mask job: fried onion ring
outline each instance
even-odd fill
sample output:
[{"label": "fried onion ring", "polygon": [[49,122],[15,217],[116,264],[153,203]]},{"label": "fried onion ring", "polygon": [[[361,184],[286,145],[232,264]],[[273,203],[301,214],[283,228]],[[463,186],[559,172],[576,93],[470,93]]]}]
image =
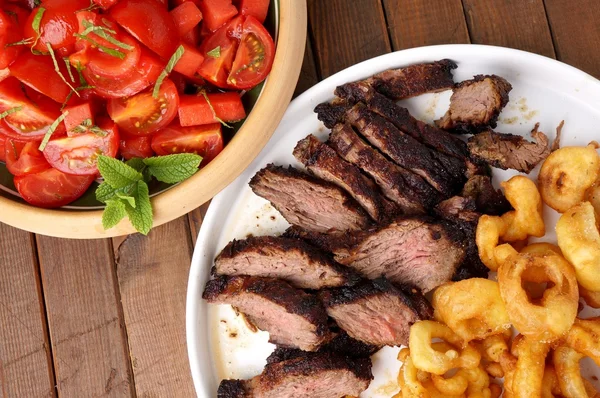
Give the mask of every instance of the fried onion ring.
[{"label": "fried onion ring", "polygon": [[600,317],[595,318],[585,319],[576,319],[574,324],[568,334],[566,340],[566,345],[590,358],[600,367]]},{"label": "fried onion ring", "polygon": [[[511,322],[522,334],[544,342],[549,342],[557,340],[566,334],[572,326],[577,314],[579,294],[575,273],[572,266],[562,257],[549,251],[544,254],[536,254],[511,252],[503,244],[495,250],[496,258],[502,261],[498,271],[498,279],[501,295],[509,315]],[[524,282],[549,282],[553,284],[544,291],[541,299],[532,301],[523,287]]]},{"label": "fried onion ring", "polygon": [[496,216],[482,215],[479,219],[476,231],[476,243],[481,261],[492,271],[497,271],[498,265],[496,262],[494,255],[494,250],[499,243],[501,237],[506,231],[506,225],[502,218]]},{"label": "fried onion ring", "polygon": [[567,398],[582,398],[593,397],[597,394],[595,390],[590,390],[591,385],[584,380],[580,373],[580,368],[579,361],[586,356],[567,346],[562,346],[555,349],[553,355],[554,367],[555,365],[558,380],[562,393]]},{"label": "fried onion ring", "polygon": [[[442,375],[454,368],[473,368],[478,366],[481,358],[480,354],[474,346],[468,343],[461,349],[464,344],[461,338],[457,335],[447,326],[438,322],[432,321],[419,321],[412,325],[410,330],[409,343],[412,360],[416,368],[433,374]],[[454,349],[440,352],[436,350],[432,344],[433,338],[438,338],[451,345]]]},{"label": "fried onion ring", "polygon": [[583,298],[587,305],[591,307],[596,309],[600,308],[600,291],[591,291],[584,288],[583,286],[579,285],[579,292],[581,297]]},{"label": "fried onion ring", "polygon": [[517,358],[516,366],[512,375],[511,387],[514,398],[528,398],[541,396],[543,379],[545,366],[545,360],[550,348],[550,344],[541,342],[533,338],[525,336],[523,339],[516,339],[517,343],[515,351]]},{"label": "fried onion ring", "polygon": [[524,240],[529,236],[542,237],[545,233],[545,227],[542,210],[542,201],[541,196],[535,183],[527,177],[521,176],[514,176],[510,180],[500,183],[505,191],[505,196],[515,210],[510,211],[502,215],[502,219],[506,225],[506,230],[500,237],[506,242],[511,242]]},{"label": "fried onion ring", "polygon": [[509,317],[501,297],[498,283],[487,279],[473,278],[455,282],[450,282],[438,287],[433,294],[432,304],[435,309],[434,314],[435,319],[444,323],[466,342],[482,339],[503,332],[511,327]]}]

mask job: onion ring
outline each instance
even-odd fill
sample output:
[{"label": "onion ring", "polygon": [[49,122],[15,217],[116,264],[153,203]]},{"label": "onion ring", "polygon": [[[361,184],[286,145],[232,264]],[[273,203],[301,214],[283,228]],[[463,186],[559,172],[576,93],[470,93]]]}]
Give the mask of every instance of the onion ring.
[{"label": "onion ring", "polygon": [[517,355],[517,362],[512,376],[511,387],[514,398],[528,398],[541,396],[543,375],[544,377],[545,361],[546,357],[550,349],[550,345],[526,336],[521,339],[517,339],[517,342],[515,351]]},{"label": "onion ring", "polygon": [[566,345],[567,345],[578,352],[590,358],[600,367],[600,317],[583,320],[581,319],[576,319],[574,324],[568,334],[566,340]]},{"label": "onion ring", "polygon": [[476,231],[476,243],[481,261],[492,271],[497,271],[498,265],[496,262],[494,255],[494,250],[499,243],[501,237],[506,231],[506,225],[502,218],[496,216],[482,215],[479,219]]},{"label": "onion ring", "polygon": [[[522,334],[544,342],[553,342],[566,334],[573,324],[577,314],[579,295],[574,269],[565,259],[555,253],[547,251],[544,255],[524,253],[520,254],[515,251],[511,254],[502,245],[497,248],[495,252],[498,258],[502,260],[498,273],[498,279],[501,295],[512,323]],[[555,285],[544,290],[542,298],[535,303],[531,301],[523,287],[523,283],[529,281],[534,282],[550,282]]]},{"label": "onion ring", "polygon": [[597,291],[591,291],[584,288],[583,286],[579,285],[579,291],[580,295],[584,300],[588,306],[592,307],[597,309],[600,308],[600,291],[596,292]]},{"label": "onion ring", "polygon": [[555,349],[553,355],[553,359],[559,384],[563,395],[567,398],[581,398],[594,397],[597,392],[588,390],[591,386],[585,382],[580,373],[580,368],[579,361],[586,356],[569,347],[562,346]]}]

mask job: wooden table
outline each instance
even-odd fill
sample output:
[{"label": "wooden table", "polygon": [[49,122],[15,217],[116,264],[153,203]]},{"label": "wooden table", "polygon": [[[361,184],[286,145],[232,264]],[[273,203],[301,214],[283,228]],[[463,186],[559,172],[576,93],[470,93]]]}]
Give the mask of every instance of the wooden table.
[{"label": "wooden table", "polygon": [[[138,234],[110,240],[65,240],[31,234],[0,224],[0,391],[3,397],[98,397],[102,396],[173,397],[193,397],[194,393],[187,356],[185,336],[185,300],[188,272],[194,243],[207,205],[186,216],[154,229],[147,238]],[[580,68],[596,77],[600,76],[600,2],[595,0],[423,0],[309,0],[309,40],[296,93],[301,93],[319,81],[352,64],[391,51],[420,46],[448,43],[481,43],[517,48],[555,58]]]}]

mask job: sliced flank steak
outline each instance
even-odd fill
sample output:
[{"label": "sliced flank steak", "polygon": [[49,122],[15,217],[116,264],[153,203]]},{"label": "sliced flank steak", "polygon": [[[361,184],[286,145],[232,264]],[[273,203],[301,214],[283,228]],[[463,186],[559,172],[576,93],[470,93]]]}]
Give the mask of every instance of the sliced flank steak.
[{"label": "sliced flank steak", "polygon": [[338,288],[321,291],[320,295],[329,316],[333,318],[340,327],[347,332],[350,337],[366,343],[378,346],[390,345],[391,346],[408,345],[408,339],[411,325],[424,318],[419,315],[415,306],[409,297],[385,279],[381,278],[373,281],[367,281],[349,288]]},{"label": "sliced flank steak", "polygon": [[293,153],[296,159],[304,165],[315,176],[338,186],[350,194],[369,214],[376,221],[381,222],[392,216],[397,211],[396,206],[382,196],[376,184],[362,173],[357,167],[341,158],[332,148],[318,140],[314,135],[310,135],[297,143]]},{"label": "sliced flank steak", "polygon": [[280,278],[298,288],[318,290],[323,288],[343,286],[357,283],[360,277],[350,269],[337,263],[329,256],[320,250],[300,240],[281,237],[261,236],[231,241],[221,252],[215,260],[214,273],[218,275],[243,275]]},{"label": "sliced flank steak", "polygon": [[548,157],[551,152],[548,139],[546,135],[538,130],[538,123],[530,134],[537,142],[531,142],[518,135],[499,133],[490,130],[473,136],[468,141],[468,147],[471,157],[474,161],[491,165],[491,166],[503,169],[512,169],[529,174],[541,161]]},{"label": "sliced flank steak", "polygon": [[286,282],[280,279],[243,276],[219,276],[207,282],[202,298],[211,303],[231,305],[247,316],[250,321],[260,329],[270,333],[270,341],[276,344],[289,347],[296,347],[306,351],[317,351],[320,346],[331,338],[327,323],[327,316],[322,305],[315,296],[293,287]]},{"label": "sliced flank steak", "polygon": [[250,186],[255,194],[269,201],[282,215],[290,224],[299,226],[310,231],[321,232],[341,232],[351,230],[362,230],[372,223],[369,216],[359,204],[343,190],[335,185],[318,179],[291,167],[285,168],[271,164],[259,171],[250,181]]},{"label": "sliced flank steak", "polygon": [[450,100],[450,107],[446,114],[439,120],[435,122],[440,128],[453,131],[457,133],[475,133],[496,127],[498,117],[501,111],[507,105],[509,98],[509,93],[512,88],[511,84],[503,78],[495,75],[477,75],[471,80],[464,81],[456,85]]},{"label": "sliced flank steak", "polygon": [[474,175],[466,181],[460,196],[473,199],[475,202],[476,210],[482,214],[495,215],[501,215],[513,209],[512,207],[502,192],[494,188],[492,184],[491,177],[484,175]]},{"label": "sliced flank steak", "polygon": [[328,143],[342,158],[358,167],[373,178],[379,186],[386,197],[396,203],[404,214],[423,214],[441,200],[440,194],[421,177],[399,166],[385,158],[381,153],[366,143],[353,129],[349,124],[337,124],[333,129],[329,137]]},{"label": "sliced flank steak", "polygon": [[396,128],[393,124],[377,114],[368,110],[364,104],[358,103],[346,113],[346,120],[351,124],[372,144],[398,164],[422,177],[443,195],[449,197],[461,189],[465,181],[466,166],[464,161],[439,152],[427,147],[412,137]]},{"label": "sliced flank steak", "polygon": [[372,379],[372,364],[370,358],[352,358],[340,356],[327,352],[321,353],[310,353],[279,362],[267,364],[261,375],[249,380],[222,380],[217,393],[218,398],[303,398],[307,397],[316,398],[338,398],[346,396],[358,396],[367,389]]}]

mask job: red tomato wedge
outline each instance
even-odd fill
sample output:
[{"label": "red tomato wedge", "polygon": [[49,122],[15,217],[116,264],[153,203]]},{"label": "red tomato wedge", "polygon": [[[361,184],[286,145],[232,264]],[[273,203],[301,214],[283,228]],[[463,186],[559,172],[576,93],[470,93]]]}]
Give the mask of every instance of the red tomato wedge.
[{"label": "red tomato wedge", "polygon": [[188,33],[194,29],[202,20],[203,16],[199,9],[193,1],[186,1],[181,4],[170,11],[170,14],[174,21],[179,33],[180,37],[184,37]]},{"label": "red tomato wedge", "polygon": [[117,127],[112,121],[106,120],[99,121],[98,127],[106,133],[105,135],[99,134],[95,132],[89,132],[62,138],[50,140],[46,146],[43,152],[46,159],[53,167],[65,173],[80,175],[98,175],[97,162],[98,155],[103,155],[111,157],[116,157],[119,147],[119,136]]},{"label": "red tomato wedge", "polygon": [[238,42],[242,35],[243,17],[239,16],[234,19],[205,39],[199,49],[204,57],[204,61],[197,72],[206,80],[212,84],[222,88],[228,88],[227,79],[230,73],[238,46]]},{"label": "red tomato wedge", "polygon": [[[30,51],[25,51],[17,58],[9,68],[12,75],[25,84],[60,103],[64,102],[71,91],[67,84],[62,80],[59,74],[55,72],[53,62],[50,56],[33,55]],[[62,75],[67,79],[69,78],[65,63],[61,61],[58,65]],[[76,83],[70,82],[74,85]]]},{"label": "red tomato wedge", "polygon": [[14,61],[24,48],[24,46],[11,46],[10,44],[18,42],[22,39],[22,28],[29,14],[26,10],[15,5],[4,5],[3,10],[0,10],[0,69],[3,69],[7,67]]},{"label": "red tomato wedge", "polygon": [[90,186],[95,179],[94,175],[72,175],[66,174],[54,168],[51,168],[35,174],[29,174],[14,178],[14,183],[18,191],[25,201],[35,206],[46,208],[54,208],[66,205],[81,197]]},{"label": "red tomato wedge", "polygon": [[1,161],[5,162],[6,160],[5,151],[6,145],[8,138],[6,135],[2,134],[0,134],[0,161]]},{"label": "red tomato wedge", "polygon": [[38,149],[39,143],[35,142],[29,142],[25,143],[8,139],[6,142],[5,151],[6,164],[9,172],[15,176],[20,176],[28,174],[38,173],[51,167],[40,150]]},{"label": "red tomato wedge", "polygon": [[155,82],[166,65],[157,60],[155,56],[149,53],[149,51],[142,49],[142,53],[138,64],[131,74],[119,79],[101,77],[93,74],[87,68],[83,70],[83,75],[89,85],[94,86],[94,90],[96,94],[104,98],[120,98],[132,96],[143,90]]},{"label": "red tomato wedge", "polygon": [[261,23],[252,16],[248,16],[244,22],[243,27],[243,31],[240,42],[227,82],[232,87],[238,89],[248,89],[254,87],[265,79],[270,71],[274,60],[275,48],[273,40],[268,32]]},{"label": "red tomato wedge", "polygon": [[172,56],[179,44],[179,37],[178,30],[172,18],[167,10],[156,0],[121,0],[108,11],[115,21],[143,44],[163,58],[168,59]]},{"label": "red tomato wedge", "polygon": [[183,42],[184,51],[183,55],[178,62],[174,65],[174,70],[188,77],[192,78],[196,75],[197,71],[204,60],[204,56],[195,48]]},{"label": "red tomato wedge", "polygon": [[[35,93],[24,88],[18,80],[13,77],[9,77],[0,82],[0,113],[13,109],[20,109],[2,119],[2,123],[6,127],[4,133],[11,136],[15,136],[23,140],[30,140],[41,139],[46,132],[49,126],[60,116],[59,105],[39,94],[33,98]],[[58,126],[57,133],[60,133],[62,127]]]},{"label": "red tomato wedge", "polygon": [[202,96],[193,96],[189,95],[180,97],[179,118],[181,126],[191,126],[209,124],[219,122],[218,118],[225,122],[231,122],[238,121],[246,117],[246,113],[239,94],[235,92],[223,93],[206,94],[210,103]]},{"label": "red tomato wedge", "polygon": [[214,31],[222,26],[232,18],[238,14],[238,10],[231,2],[231,0],[204,0],[199,4],[203,15],[205,25],[209,30]]},{"label": "red tomato wedge", "polygon": [[147,90],[128,98],[112,99],[107,103],[107,110],[110,116],[119,126],[123,130],[132,135],[147,135],[164,127],[171,123],[177,115],[177,110],[179,106],[179,95],[175,85],[170,79],[165,79],[160,87],[159,93],[157,98],[152,97],[154,87],[147,88]]},{"label": "red tomato wedge", "polygon": [[220,124],[214,124],[201,126],[183,127],[173,124],[159,131],[152,136],[151,147],[157,155],[166,155],[176,153],[194,153],[204,157],[200,166],[205,166],[221,152],[223,148],[223,138]]},{"label": "red tomato wedge", "polygon": [[268,12],[269,8],[270,0],[240,0],[239,5],[239,9],[241,14],[255,17],[260,23],[264,23],[266,19]]},{"label": "red tomato wedge", "polygon": [[127,160],[134,158],[143,158],[152,157],[154,153],[151,147],[151,136],[130,136],[125,134],[121,134],[120,147],[120,153],[123,158]]},{"label": "red tomato wedge", "polygon": [[78,126],[85,122],[89,120],[89,124],[93,125],[94,119],[92,108],[90,102],[87,102],[65,108],[63,112],[66,115],[63,121],[68,134],[70,135],[78,133],[69,133]]}]

